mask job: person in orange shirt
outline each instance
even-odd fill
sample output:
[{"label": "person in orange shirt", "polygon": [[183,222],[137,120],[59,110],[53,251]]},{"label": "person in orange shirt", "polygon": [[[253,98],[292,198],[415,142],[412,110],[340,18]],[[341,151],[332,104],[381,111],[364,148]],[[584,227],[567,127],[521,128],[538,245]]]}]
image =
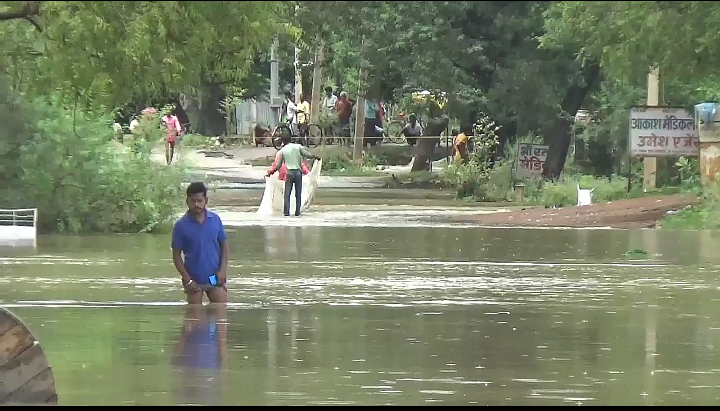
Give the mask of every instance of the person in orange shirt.
[{"label": "person in orange shirt", "polygon": [[468,141],[468,137],[466,133],[462,132],[458,132],[458,130],[453,130],[453,135],[455,135],[453,141],[454,157],[455,161],[459,161],[463,164],[467,162],[469,158],[468,147],[467,148]]}]

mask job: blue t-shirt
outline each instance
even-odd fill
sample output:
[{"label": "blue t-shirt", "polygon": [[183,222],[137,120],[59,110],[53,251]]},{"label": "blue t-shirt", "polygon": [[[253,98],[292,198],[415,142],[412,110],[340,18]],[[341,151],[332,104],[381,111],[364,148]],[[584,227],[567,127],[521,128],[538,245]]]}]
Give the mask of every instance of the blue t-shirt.
[{"label": "blue t-shirt", "polygon": [[191,277],[199,285],[210,285],[209,277],[217,273],[220,268],[220,245],[228,239],[219,215],[206,210],[206,217],[202,223],[198,222],[195,218],[187,213],[175,223],[172,233],[171,249],[183,251],[185,267]]}]

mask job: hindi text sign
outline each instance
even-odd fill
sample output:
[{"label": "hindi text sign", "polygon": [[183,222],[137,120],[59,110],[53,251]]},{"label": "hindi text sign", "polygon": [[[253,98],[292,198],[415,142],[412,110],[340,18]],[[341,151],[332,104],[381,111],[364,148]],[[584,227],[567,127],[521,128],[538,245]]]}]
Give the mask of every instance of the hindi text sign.
[{"label": "hindi text sign", "polygon": [[699,153],[699,137],[694,118],[687,110],[680,108],[646,107],[633,107],[630,114],[629,135],[630,154],[634,157],[653,157],[676,156],[697,157]]},{"label": "hindi text sign", "polygon": [[518,153],[516,163],[516,179],[528,179],[538,177],[542,174],[543,167],[547,157],[549,146],[545,145],[532,144],[528,143],[522,143],[518,145]]}]

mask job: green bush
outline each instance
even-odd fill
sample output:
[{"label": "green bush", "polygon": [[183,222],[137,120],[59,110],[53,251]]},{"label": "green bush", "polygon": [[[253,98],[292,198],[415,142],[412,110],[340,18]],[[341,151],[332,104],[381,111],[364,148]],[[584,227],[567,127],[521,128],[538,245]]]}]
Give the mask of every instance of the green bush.
[{"label": "green bush", "polygon": [[[43,232],[133,232],[148,231],[174,217],[182,203],[182,168],[179,164],[171,167],[152,161],[146,147],[155,137],[153,132],[139,139],[135,150],[113,141],[112,122],[108,116],[77,111],[63,107],[59,100],[41,99],[23,102],[8,92],[9,97],[0,102],[0,120],[5,124],[0,134],[0,157],[2,157],[0,191],[3,208],[37,208],[39,213],[38,228]],[[158,130],[153,124],[158,120],[154,118],[148,125],[149,129]]]},{"label": "green bush", "polygon": [[151,152],[153,147],[158,143],[164,141],[166,131],[164,126],[161,126],[162,114],[172,107],[166,106],[158,112],[155,108],[146,108],[138,120],[138,126],[132,131],[133,138],[129,145],[134,154],[144,153],[148,156]]},{"label": "green bush", "polygon": [[[485,117],[480,119],[474,130],[474,149],[470,154],[467,163],[463,164],[457,162],[449,165],[443,181],[448,185],[457,188],[457,198],[471,197],[479,201],[496,201],[501,182],[500,174],[510,168],[497,167],[498,173],[490,168],[489,156],[495,152],[498,142],[496,132],[500,129],[491,118]],[[507,189],[500,197],[506,197]],[[511,183],[509,174],[506,182]]]}]

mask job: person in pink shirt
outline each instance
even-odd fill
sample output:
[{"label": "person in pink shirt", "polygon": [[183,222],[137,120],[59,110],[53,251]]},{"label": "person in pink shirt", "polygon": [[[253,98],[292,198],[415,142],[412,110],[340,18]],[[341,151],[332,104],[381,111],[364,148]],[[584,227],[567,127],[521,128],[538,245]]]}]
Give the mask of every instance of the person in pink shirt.
[{"label": "person in pink shirt", "polygon": [[[287,166],[283,163],[280,167],[278,171],[278,176],[280,181],[285,181],[287,174]],[[301,166],[302,170],[301,170],[304,175],[307,175],[310,171],[309,167],[305,161],[302,161]],[[280,154],[278,153],[275,158],[275,160],[272,166],[272,169],[277,169],[277,164],[280,160]]]},{"label": "person in pink shirt", "polygon": [[182,132],[182,128],[179,121],[177,117],[173,112],[173,110],[169,110],[166,114],[162,119],[163,124],[167,127],[167,131],[165,139],[166,141],[165,147],[166,149],[166,159],[168,166],[173,159],[176,143],[181,132]]}]

